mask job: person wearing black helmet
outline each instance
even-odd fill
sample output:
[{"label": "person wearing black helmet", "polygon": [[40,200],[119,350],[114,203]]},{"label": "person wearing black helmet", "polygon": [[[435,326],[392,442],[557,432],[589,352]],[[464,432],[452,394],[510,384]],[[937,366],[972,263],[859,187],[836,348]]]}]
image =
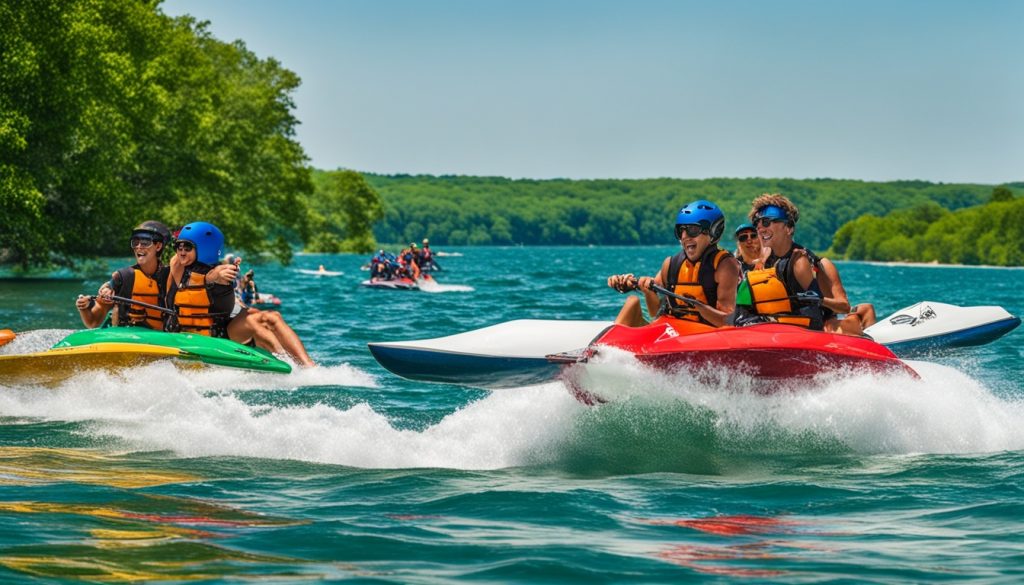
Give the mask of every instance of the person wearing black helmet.
[{"label": "person wearing black helmet", "polygon": [[85,326],[91,329],[100,326],[113,308],[112,324],[116,326],[138,326],[159,330],[163,330],[165,314],[159,310],[123,301],[115,302],[109,297],[116,296],[156,306],[163,306],[163,292],[166,286],[168,268],[162,261],[163,252],[171,238],[170,230],[161,222],[149,220],[142,223],[131,232],[130,245],[136,261],[134,265],[120,269],[112,274],[111,280],[103,285],[95,298],[81,295],[76,299],[76,307]]},{"label": "person wearing black helmet", "polygon": [[[683,207],[676,216],[675,235],[682,248],[676,255],[665,258],[659,271],[654,277],[637,277],[630,273],[608,277],[607,285],[621,292],[640,290],[643,294],[650,315],[666,313],[678,318],[700,322],[718,327],[723,325],[727,316],[733,312],[736,292],[740,279],[740,267],[735,258],[727,251],[718,248],[717,244],[724,232],[725,216],[718,206],[706,200],[698,200]],[[616,319],[616,323],[637,327],[646,324],[637,297],[629,297]],[[680,296],[693,299],[694,303],[686,303],[670,297],[663,304],[651,287],[655,283]]]}]

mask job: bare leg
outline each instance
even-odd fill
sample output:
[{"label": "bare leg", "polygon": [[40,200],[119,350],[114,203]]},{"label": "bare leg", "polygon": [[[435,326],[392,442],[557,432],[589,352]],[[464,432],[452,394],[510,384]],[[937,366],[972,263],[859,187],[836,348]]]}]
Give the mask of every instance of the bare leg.
[{"label": "bare leg", "polygon": [[315,366],[298,336],[291,327],[286,324],[278,311],[259,311],[256,315],[258,322],[271,331],[285,351],[304,366]]},{"label": "bare leg", "polygon": [[260,311],[253,309],[248,309],[235,317],[229,324],[227,329],[229,338],[233,341],[244,344],[254,340],[257,347],[276,353],[286,353],[285,349],[271,330],[261,323],[258,315]]},{"label": "bare leg", "polygon": [[628,296],[615,320],[615,323],[625,325],[632,327],[639,327],[647,324],[643,316],[639,298],[635,296]]},{"label": "bare leg", "polygon": [[877,317],[873,305],[869,303],[861,303],[853,308],[854,313],[859,317],[864,328],[869,327],[877,322]]},{"label": "bare leg", "polygon": [[843,320],[839,322],[839,332],[848,335],[859,336],[863,336],[863,328],[860,317],[856,314],[848,314]]}]

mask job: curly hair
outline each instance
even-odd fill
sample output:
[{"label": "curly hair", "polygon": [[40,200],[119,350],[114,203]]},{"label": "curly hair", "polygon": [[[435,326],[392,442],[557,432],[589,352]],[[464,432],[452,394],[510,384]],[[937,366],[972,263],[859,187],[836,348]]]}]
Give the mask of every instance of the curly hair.
[{"label": "curly hair", "polygon": [[799,212],[797,207],[786,197],[777,193],[764,193],[753,200],[751,208],[747,216],[752,222],[760,210],[767,206],[776,206],[784,210],[791,221],[795,224],[799,218]]}]

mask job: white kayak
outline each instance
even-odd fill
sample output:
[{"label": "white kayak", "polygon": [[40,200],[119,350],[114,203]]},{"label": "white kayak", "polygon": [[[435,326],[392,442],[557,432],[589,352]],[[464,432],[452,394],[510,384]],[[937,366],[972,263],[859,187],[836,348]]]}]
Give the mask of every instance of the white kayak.
[{"label": "white kayak", "polygon": [[506,322],[458,334],[430,339],[390,342],[368,343],[370,351],[381,365],[399,376],[415,380],[450,383],[487,388],[515,387],[549,381],[557,375],[560,366],[548,360],[548,355],[571,351],[583,347],[613,323],[602,321],[535,320],[527,319]]},{"label": "white kayak", "polygon": [[[526,320],[511,321],[453,335],[429,339],[368,343],[371,353],[383,367],[402,377],[414,380],[448,383],[484,388],[506,388],[548,382],[557,377],[560,367],[547,356],[583,349],[613,323],[606,321]],[[1004,335],[1019,325],[1021,320],[999,307],[964,307],[925,301],[899,311],[868,328],[867,333],[902,359],[954,348],[986,344]]]},{"label": "white kayak", "polygon": [[985,306],[965,307],[929,301],[922,301],[898,311],[867,328],[865,332],[877,342],[886,346],[900,357],[915,357],[962,347],[982,345],[998,339],[1021,324],[1021,320],[999,306]]}]

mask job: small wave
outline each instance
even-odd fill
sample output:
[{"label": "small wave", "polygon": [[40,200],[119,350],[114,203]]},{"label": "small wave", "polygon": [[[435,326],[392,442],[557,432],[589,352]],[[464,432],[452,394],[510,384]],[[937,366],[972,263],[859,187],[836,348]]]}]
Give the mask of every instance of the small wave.
[{"label": "small wave", "polygon": [[472,292],[475,290],[472,286],[457,284],[440,284],[432,280],[422,280],[418,282],[420,290],[425,292],[432,293],[459,292]]},{"label": "small wave", "polygon": [[59,341],[75,330],[67,329],[39,329],[22,332],[18,332],[15,338],[8,343],[0,347],[0,355],[8,355],[29,353],[33,353],[47,350]]}]

